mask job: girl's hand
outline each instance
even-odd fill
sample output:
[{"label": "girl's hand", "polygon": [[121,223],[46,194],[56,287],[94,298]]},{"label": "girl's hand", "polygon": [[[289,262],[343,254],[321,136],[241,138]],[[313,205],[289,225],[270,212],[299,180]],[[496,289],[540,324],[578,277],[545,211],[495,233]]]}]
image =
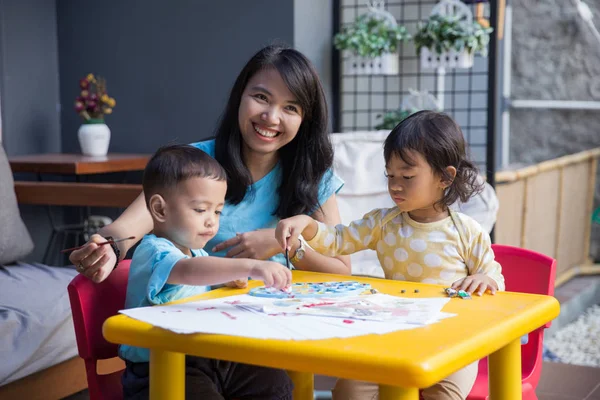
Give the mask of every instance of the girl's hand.
[{"label": "girl's hand", "polygon": [[281,220],[280,220],[275,231],[275,236],[280,247],[285,251],[287,246],[289,250],[289,243],[297,243],[299,237],[307,226],[309,226],[314,220],[310,217],[306,215],[299,215]]},{"label": "girl's hand", "polygon": [[475,274],[466,277],[457,281],[453,283],[451,287],[456,290],[463,290],[470,294],[477,292],[477,295],[480,296],[488,290],[494,295],[498,289],[496,281],[487,275],[483,274]]},{"label": "girl's hand", "polygon": [[225,283],[225,286],[232,288],[242,289],[247,287],[248,285],[248,279],[246,278],[244,279],[239,279]]},{"label": "girl's hand", "polygon": [[218,252],[230,248],[225,257],[234,258],[247,258],[261,260],[265,260],[279,253],[280,249],[274,237],[273,229],[262,229],[249,232],[239,233],[234,237],[218,244],[212,248],[212,252]]},{"label": "girl's hand", "polygon": [[106,242],[106,238],[94,233],[86,244],[81,249],[73,251],[69,256],[69,260],[76,268],[78,272],[97,283],[101,282],[106,279],[113,270],[117,262],[116,255],[111,246],[98,246],[98,243]]}]

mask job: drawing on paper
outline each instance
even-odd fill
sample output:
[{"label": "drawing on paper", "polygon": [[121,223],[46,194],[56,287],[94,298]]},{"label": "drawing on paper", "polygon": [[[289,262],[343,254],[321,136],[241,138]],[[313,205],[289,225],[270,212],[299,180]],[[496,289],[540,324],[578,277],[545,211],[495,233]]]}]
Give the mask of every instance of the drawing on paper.
[{"label": "drawing on paper", "polygon": [[317,301],[306,299],[279,299],[270,304],[263,305],[262,311],[268,314],[277,314],[281,313],[348,318],[376,321],[401,321],[414,324],[425,324],[430,322],[433,318],[437,318],[438,306],[414,299],[402,298],[385,295],[373,295],[369,296],[358,296],[341,299],[329,298],[322,298]]}]

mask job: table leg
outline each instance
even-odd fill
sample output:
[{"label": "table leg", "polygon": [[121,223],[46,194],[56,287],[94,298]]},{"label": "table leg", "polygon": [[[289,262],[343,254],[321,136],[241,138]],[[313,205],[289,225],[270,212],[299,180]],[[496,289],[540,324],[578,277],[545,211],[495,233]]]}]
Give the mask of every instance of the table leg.
[{"label": "table leg", "polygon": [[313,373],[300,372],[294,371],[287,371],[294,385],[293,396],[293,400],[314,400],[314,378]]},{"label": "table leg", "polygon": [[404,388],[393,386],[383,385],[379,385],[379,400],[419,400],[419,392],[418,388]]},{"label": "table leg", "polygon": [[165,399],[174,400],[185,400],[185,354],[159,350],[150,349],[150,400],[161,400]]},{"label": "table leg", "polygon": [[522,400],[521,365],[521,348],[520,337],[489,356],[489,376],[488,374],[490,400]]}]

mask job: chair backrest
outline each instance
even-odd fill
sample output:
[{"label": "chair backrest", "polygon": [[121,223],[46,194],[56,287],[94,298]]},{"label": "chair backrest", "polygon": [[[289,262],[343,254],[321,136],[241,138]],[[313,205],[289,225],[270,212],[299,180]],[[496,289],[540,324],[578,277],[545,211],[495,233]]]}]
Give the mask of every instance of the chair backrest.
[{"label": "chair backrest", "polygon": [[556,270],[556,261],[551,257],[529,250],[505,245],[493,244],[492,248],[494,252],[496,261],[500,263],[502,267],[502,272],[505,278],[507,291],[546,295],[554,296],[554,286]]},{"label": "chair backrest", "polygon": [[79,355],[85,360],[93,361],[112,358],[118,356],[118,345],[107,342],[104,338],[102,332],[102,326],[106,319],[117,314],[119,310],[124,309],[130,261],[126,260],[119,263],[118,267],[101,283],[96,283],[81,275],[76,276],[68,286],[68,290],[71,306]]}]

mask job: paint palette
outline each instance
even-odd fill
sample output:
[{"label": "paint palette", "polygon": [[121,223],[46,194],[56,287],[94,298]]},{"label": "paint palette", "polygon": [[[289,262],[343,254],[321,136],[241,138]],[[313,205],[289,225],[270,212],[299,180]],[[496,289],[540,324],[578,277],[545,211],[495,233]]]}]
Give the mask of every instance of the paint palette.
[{"label": "paint palette", "polygon": [[276,298],[303,298],[326,297],[333,297],[352,296],[359,295],[365,291],[370,289],[372,285],[353,281],[341,281],[337,282],[298,283],[292,283],[291,290],[285,291],[272,288],[260,287],[254,288],[249,291],[250,296]]}]

